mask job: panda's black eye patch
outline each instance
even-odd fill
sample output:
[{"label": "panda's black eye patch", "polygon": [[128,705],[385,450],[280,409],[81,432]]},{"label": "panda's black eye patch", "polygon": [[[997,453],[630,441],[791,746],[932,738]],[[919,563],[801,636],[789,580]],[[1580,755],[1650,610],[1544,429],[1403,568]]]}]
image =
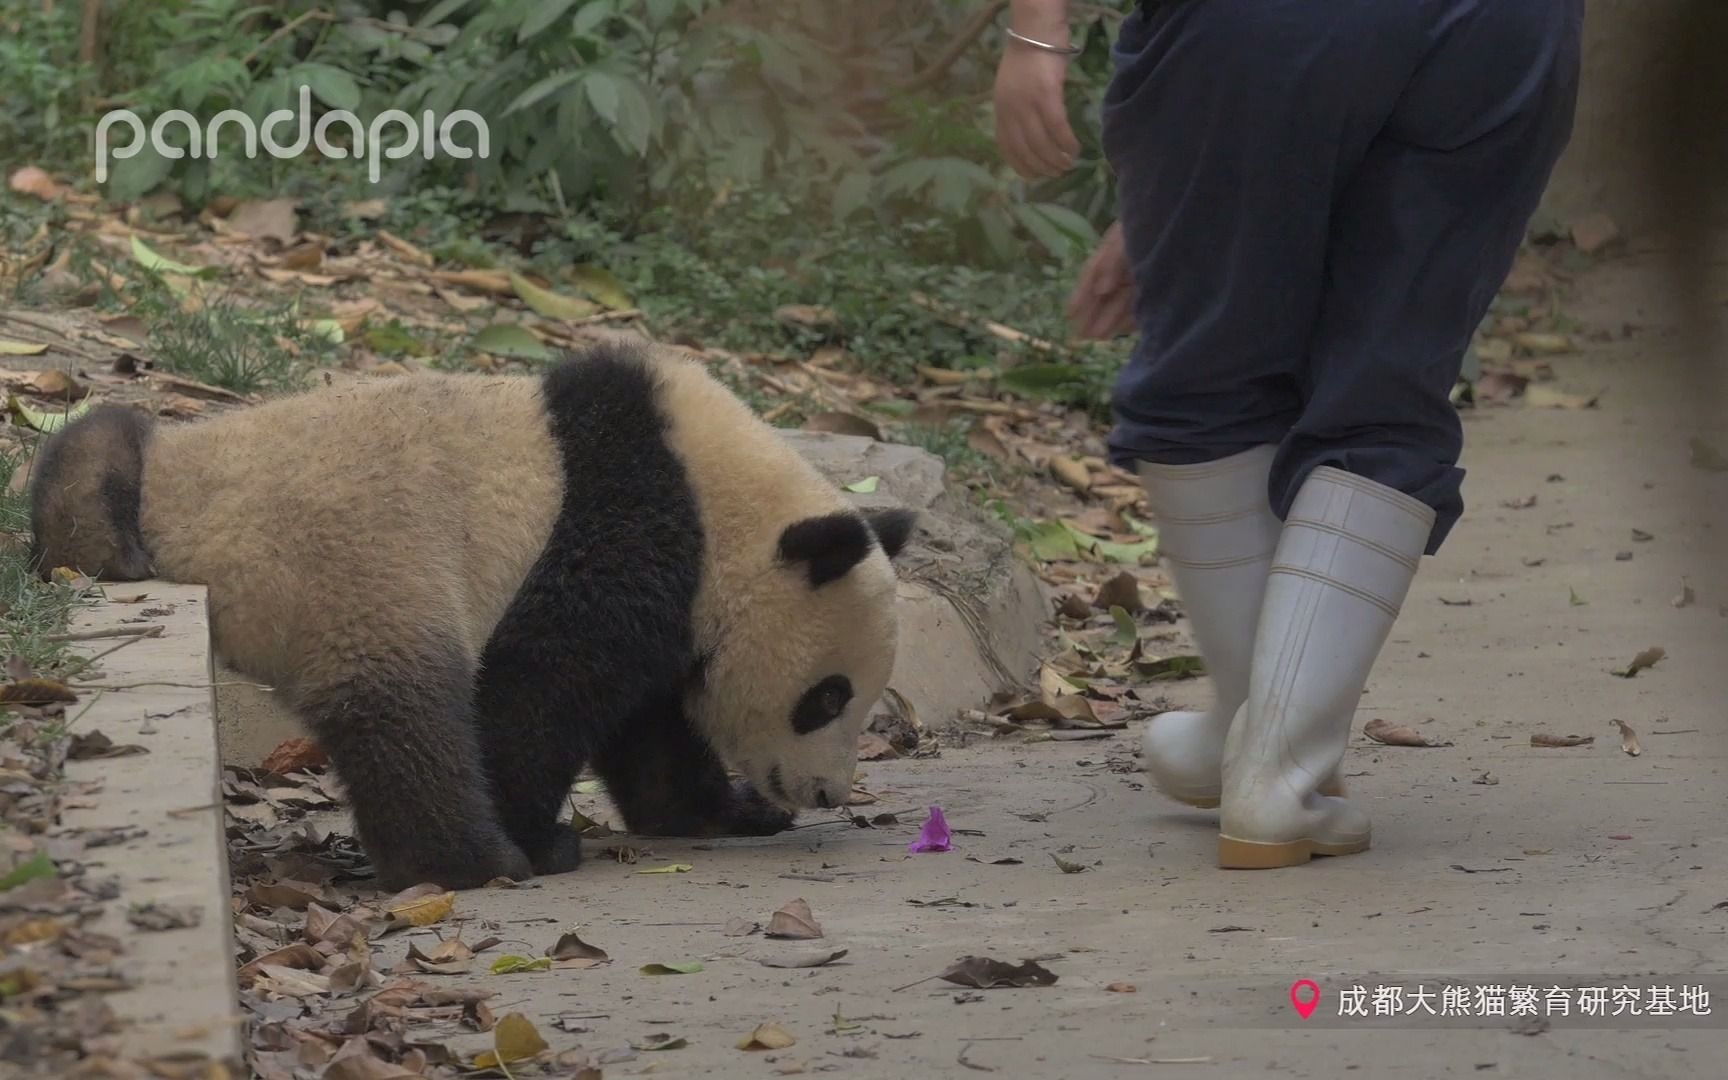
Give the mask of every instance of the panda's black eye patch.
[{"label": "panda's black eye patch", "polygon": [[825,678],[805,691],[794,708],[792,716],[792,726],[796,734],[806,734],[823,728],[841,715],[852,699],[853,691],[849,679],[842,675],[834,675]]}]

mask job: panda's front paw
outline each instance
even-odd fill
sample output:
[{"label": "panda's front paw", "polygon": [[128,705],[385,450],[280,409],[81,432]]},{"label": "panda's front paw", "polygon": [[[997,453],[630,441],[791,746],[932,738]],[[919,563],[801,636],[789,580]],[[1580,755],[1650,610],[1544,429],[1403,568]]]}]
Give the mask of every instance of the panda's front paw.
[{"label": "panda's front paw", "polygon": [[560,824],[546,842],[529,851],[535,875],[555,875],[575,871],[582,863],[582,843],[580,835],[570,827]]},{"label": "panda's front paw", "polygon": [[795,819],[795,814],[769,801],[754,787],[744,780],[733,784],[731,801],[725,821],[725,832],[734,835],[763,836],[776,834],[790,827]]}]

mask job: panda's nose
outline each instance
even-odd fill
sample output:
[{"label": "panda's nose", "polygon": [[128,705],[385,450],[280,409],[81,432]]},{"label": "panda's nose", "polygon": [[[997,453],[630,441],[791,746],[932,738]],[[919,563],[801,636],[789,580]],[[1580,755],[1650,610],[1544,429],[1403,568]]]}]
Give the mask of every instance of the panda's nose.
[{"label": "panda's nose", "polygon": [[818,787],[816,794],[816,802],[820,808],[832,808],[837,805],[829,791],[824,787]]}]

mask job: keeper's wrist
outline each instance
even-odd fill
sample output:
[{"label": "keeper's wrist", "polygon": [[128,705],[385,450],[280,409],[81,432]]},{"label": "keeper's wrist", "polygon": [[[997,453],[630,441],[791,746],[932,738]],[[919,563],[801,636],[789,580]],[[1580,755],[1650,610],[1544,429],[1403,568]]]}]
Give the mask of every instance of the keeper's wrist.
[{"label": "keeper's wrist", "polygon": [[1066,0],[1011,0],[1008,26],[1019,35],[1052,45],[1066,47],[1071,43]]}]

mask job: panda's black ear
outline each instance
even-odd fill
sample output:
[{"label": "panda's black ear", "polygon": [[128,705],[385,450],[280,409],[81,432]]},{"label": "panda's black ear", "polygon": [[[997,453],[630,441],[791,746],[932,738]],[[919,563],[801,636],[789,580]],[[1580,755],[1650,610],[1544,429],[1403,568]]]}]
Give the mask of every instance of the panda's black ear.
[{"label": "panda's black ear", "polygon": [[786,527],[780,538],[778,548],[780,558],[786,563],[804,563],[811,587],[819,587],[843,576],[867,556],[871,542],[871,532],[864,520],[855,513],[837,512],[799,520]]},{"label": "panda's black ear", "polygon": [[866,515],[868,522],[887,556],[891,559],[898,557],[908,541],[916,524],[917,516],[914,511],[906,509],[889,509],[871,512]]}]

